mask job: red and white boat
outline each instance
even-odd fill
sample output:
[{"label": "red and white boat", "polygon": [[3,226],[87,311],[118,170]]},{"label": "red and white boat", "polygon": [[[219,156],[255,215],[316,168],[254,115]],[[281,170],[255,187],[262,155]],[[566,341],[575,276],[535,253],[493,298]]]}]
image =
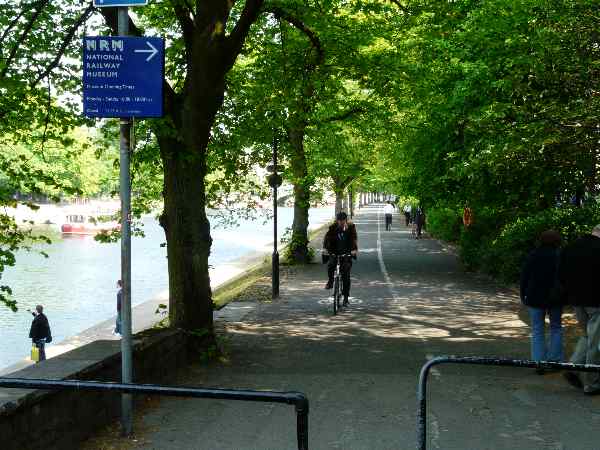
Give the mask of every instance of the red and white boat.
[{"label": "red and white boat", "polygon": [[64,222],[61,226],[61,231],[63,234],[76,235],[93,235],[114,231],[120,229],[120,224],[113,220],[113,216],[109,214],[91,214],[87,212],[80,211],[66,214]]}]

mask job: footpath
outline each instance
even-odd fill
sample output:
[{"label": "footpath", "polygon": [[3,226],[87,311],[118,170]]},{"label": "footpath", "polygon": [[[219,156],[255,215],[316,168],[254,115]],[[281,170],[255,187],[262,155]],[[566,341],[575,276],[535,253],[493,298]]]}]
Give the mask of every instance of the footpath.
[{"label": "footpath", "polygon": [[[413,450],[416,446],[416,392],[419,369],[429,358],[439,355],[474,355],[529,358],[529,328],[519,317],[519,300],[513,291],[461,270],[456,258],[434,239],[415,240],[396,214],[391,232],[385,231],[380,205],[363,209],[357,221],[360,254],[352,270],[351,306],[334,317],[325,287],[325,266],[316,264],[294,269],[282,282],[281,299],[272,303],[244,302],[248,307],[233,320],[220,324],[225,357],[209,364],[193,365],[171,383],[199,386],[304,391],[310,401],[310,450]],[[430,449],[599,450],[600,398],[586,397],[566,384],[558,373],[538,377],[532,369],[456,366],[441,366],[433,370],[429,386],[428,440]],[[118,440],[106,432],[86,444],[85,448],[248,450],[273,450],[296,449],[294,408],[279,405],[163,398],[144,410],[136,425],[135,439]]]}]

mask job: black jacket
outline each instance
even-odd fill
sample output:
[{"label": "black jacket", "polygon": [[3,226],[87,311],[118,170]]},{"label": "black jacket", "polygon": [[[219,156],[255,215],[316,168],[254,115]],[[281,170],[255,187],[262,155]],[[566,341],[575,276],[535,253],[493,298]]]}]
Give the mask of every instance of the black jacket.
[{"label": "black jacket", "polygon": [[573,305],[577,306],[600,307],[600,276],[598,272],[600,268],[600,238],[590,235],[585,235],[568,245],[561,253],[561,258],[559,270],[559,277],[567,298],[567,303]]},{"label": "black jacket", "polygon": [[34,317],[31,327],[30,331],[29,336],[33,341],[37,341],[45,338],[48,342],[52,339],[51,334],[49,323],[47,318],[42,312]]},{"label": "black jacket", "polygon": [[558,305],[560,303],[559,299],[550,300],[550,291],[555,286],[556,282],[559,251],[555,246],[541,246],[530,253],[524,265],[521,273],[520,292],[523,304],[533,307],[542,308],[546,308]]},{"label": "black jacket", "polygon": [[[325,236],[323,246],[330,254],[338,254],[338,246],[337,237],[338,227],[337,223],[333,223],[329,228]],[[347,230],[348,235],[349,233],[349,238],[346,244],[346,248],[342,249],[341,252],[345,253],[349,253],[352,251],[357,250],[357,237],[356,226],[352,223],[348,223]]]}]

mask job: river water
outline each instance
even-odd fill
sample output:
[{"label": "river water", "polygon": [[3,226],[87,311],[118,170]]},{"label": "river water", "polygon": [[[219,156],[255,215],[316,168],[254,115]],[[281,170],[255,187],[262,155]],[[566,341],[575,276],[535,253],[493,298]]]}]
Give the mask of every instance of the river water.
[{"label": "river water", "polygon": [[[17,265],[6,269],[2,281],[13,289],[13,296],[18,302],[19,310],[16,314],[0,304],[0,369],[27,357],[31,345],[28,334],[32,317],[26,310],[35,308],[35,304],[42,304],[50,321],[54,342],[59,342],[113,316],[115,312],[116,280],[120,278],[120,244],[102,244],[88,236],[58,237],[42,249],[50,256],[45,258],[37,253],[21,252],[17,255]],[[164,232],[153,217],[145,217],[144,222],[145,238],[134,237],[132,241],[132,304],[137,305],[168,289],[166,248],[160,245],[165,242]],[[261,249],[272,241],[272,221],[259,220],[241,220],[237,226],[213,227],[212,234],[213,239],[212,252],[209,262],[214,267]],[[278,208],[280,237],[292,223],[293,208]],[[310,209],[310,225],[323,223],[332,216],[332,208]]]}]

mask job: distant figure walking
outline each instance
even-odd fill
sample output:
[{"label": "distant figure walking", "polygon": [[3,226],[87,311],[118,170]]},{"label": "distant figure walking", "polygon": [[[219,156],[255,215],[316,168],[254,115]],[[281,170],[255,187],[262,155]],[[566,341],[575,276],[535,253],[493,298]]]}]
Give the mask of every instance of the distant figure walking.
[{"label": "distant figure walking", "polygon": [[384,209],[385,219],[386,231],[388,231],[391,229],[393,214],[395,208],[392,202],[388,201],[385,206]]},{"label": "distant figure walking", "polygon": [[422,208],[418,207],[415,213],[414,221],[416,226],[416,239],[420,239],[422,234],[422,230],[426,220],[425,214]]},{"label": "distant figure walking", "polygon": [[118,334],[121,335],[122,333],[121,329],[122,323],[122,316],[121,312],[122,308],[122,280],[118,280],[117,283],[117,290],[118,288],[117,297],[117,315],[115,327],[114,334]]},{"label": "distant figure walking", "polygon": [[31,326],[29,336],[32,340],[33,345],[37,347],[39,351],[39,359],[37,363],[46,359],[45,348],[45,344],[51,342],[52,340],[51,332],[48,319],[43,312],[43,305],[36,305],[36,312],[31,312],[34,317]]},{"label": "distant figure walking", "polygon": [[403,211],[405,218],[405,222],[407,228],[410,225],[411,221],[412,208],[410,204],[406,204],[403,209]]},{"label": "distant figure walking", "polygon": [[[562,311],[562,298],[552,291],[558,287],[557,281],[560,252],[559,248],[561,241],[561,237],[559,233],[553,230],[546,230],[539,237],[540,246],[531,252],[524,265],[521,273],[520,292],[522,303],[528,307],[531,323],[532,334],[531,339],[531,356],[534,361],[548,361],[563,362],[562,329],[561,321]],[[547,347],[545,336],[545,316],[550,318],[550,335],[549,346]],[[539,375],[545,372],[541,369],[535,369]]]}]

